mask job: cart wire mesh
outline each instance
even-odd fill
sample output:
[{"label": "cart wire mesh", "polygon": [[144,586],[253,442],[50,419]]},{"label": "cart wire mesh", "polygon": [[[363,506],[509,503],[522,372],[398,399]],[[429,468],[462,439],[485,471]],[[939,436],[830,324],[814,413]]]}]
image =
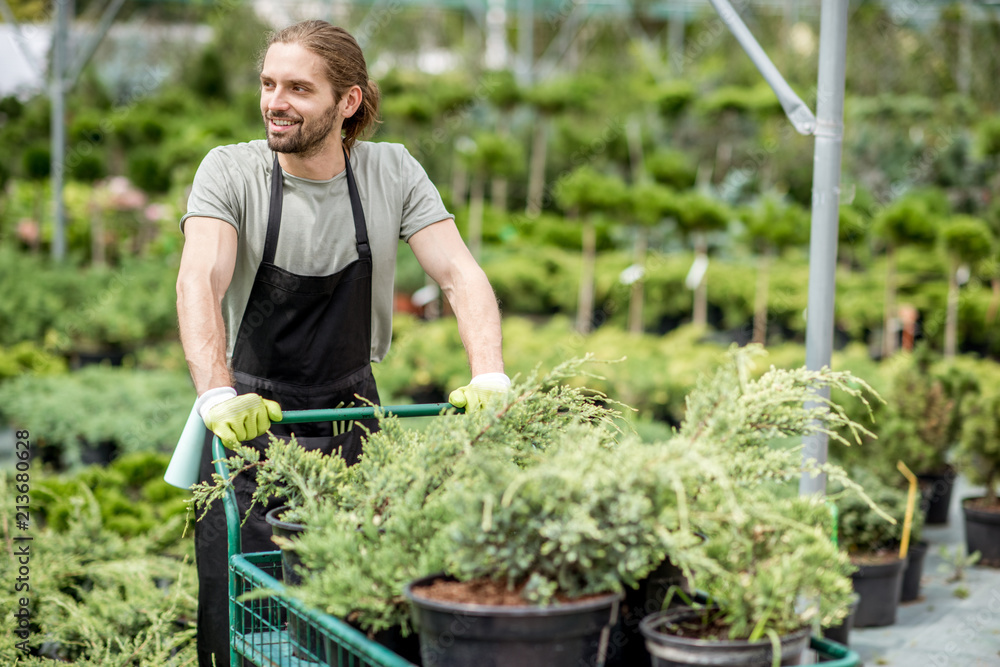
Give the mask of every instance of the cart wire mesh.
[{"label": "cart wire mesh", "polygon": [[[307,607],[289,595],[281,581],[281,551],[243,554],[240,530],[241,521],[233,487],[228,486],[222,499],[226,517],[229,561],[230,663],[238,666],[243,658],[259,667],[314,667],[321,664],[336,667],[415,667],[411,663],[337,618]],[[382,414],[403,417],[428,417],[459,411],[449,403],[293,411],[283,412],[281,423],[366,419]],[[212,452],[216,472],[225,479],[230,474],[226,464],[227,452],[217,436],[212,438]]]},{"label": "cart wire mesh", "polygon": [[305,606],[287,594],[282,583],[276,578],[281,573],[281,553],[277,551],[233,556],[230,561],[231,575],[235,581],[233,607],[236,611],[232,619],[232,645],[235,651],[260,667],[314,667],[319,664],[340,667],[413,667],[411,663],[370,639],[364,634],[336,618]]}]

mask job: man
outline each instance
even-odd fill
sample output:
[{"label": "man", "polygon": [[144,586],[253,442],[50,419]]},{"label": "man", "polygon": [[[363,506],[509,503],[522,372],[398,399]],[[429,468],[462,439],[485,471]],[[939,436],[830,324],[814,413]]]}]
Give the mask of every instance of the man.
[{"label": "man", "polygon": [[[488,279],[472,257],[424,171],[401,145],[358,141],[377,122],[379,95],[356,41],[346,31],[321,21],[306,21],[274,34],[261,64],[261,109],[267,139],[212,150],[199,167],[181,226],[186,237],[177,284],[180,335],[198,396],[196,406],[209,430],[228,443],[247,439],[263,449],[267,430],[287,436],[291,429],[275,423],[283,410],[328,408],[361,400],[379,401],[370,364],[383,358],[390,344],[393,276],[398,239],[406,239],[422,267],[440,285],[452,306],[471,367],[472,382],[449,396],[454,404],[471,410],[510,386],[503,369],[499,311]],[[200,665],[228,665],[227,544],[222,507],[215,506],[196,526],[196,549],[199,578],[198,648]],[[295,425],[297,442],[355,462],[361,453],[363,429],[343,430],[328,423]],[[262,520],[267,507],[254,509],[242,530],[243,552],[273,550],[268,526]],[[242,513],[246,513],[252,480],[236,487]],[[201,480],[209,479],[212,469],[210,447],[204,447]]]}]

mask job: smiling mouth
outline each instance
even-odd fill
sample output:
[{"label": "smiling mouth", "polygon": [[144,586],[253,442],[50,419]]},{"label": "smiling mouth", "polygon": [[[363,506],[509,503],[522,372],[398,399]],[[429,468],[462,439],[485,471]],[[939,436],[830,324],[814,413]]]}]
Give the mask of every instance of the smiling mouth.
[{"label": "smiling mouth", "polygon": [[268,119],[268,127],[273,131],[279,132],[288,130],[288,129],[297,125],[300,121],[293,120],[285,118],[278,118],[272,117]]}]

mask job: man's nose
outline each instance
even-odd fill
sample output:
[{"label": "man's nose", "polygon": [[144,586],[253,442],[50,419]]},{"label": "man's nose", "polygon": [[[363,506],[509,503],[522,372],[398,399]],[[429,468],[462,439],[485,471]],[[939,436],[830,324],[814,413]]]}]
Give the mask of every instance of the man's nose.
[{"label": "man's nose", "polygon": [[267,103],[268,109],[277,110],[288,108],[288,103],[285,91],[282,87],[277,87],[271,91]]}]

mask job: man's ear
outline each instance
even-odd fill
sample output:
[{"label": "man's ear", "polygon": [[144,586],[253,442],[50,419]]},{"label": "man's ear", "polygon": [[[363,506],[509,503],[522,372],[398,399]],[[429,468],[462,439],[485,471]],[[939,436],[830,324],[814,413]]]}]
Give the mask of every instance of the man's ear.
[{"label": "man's ear", "polygon": [[343,118],[348,118],[353,116],[361,106],[363,99],[361,88],[355,84],[345,93],[339,104]]}]

